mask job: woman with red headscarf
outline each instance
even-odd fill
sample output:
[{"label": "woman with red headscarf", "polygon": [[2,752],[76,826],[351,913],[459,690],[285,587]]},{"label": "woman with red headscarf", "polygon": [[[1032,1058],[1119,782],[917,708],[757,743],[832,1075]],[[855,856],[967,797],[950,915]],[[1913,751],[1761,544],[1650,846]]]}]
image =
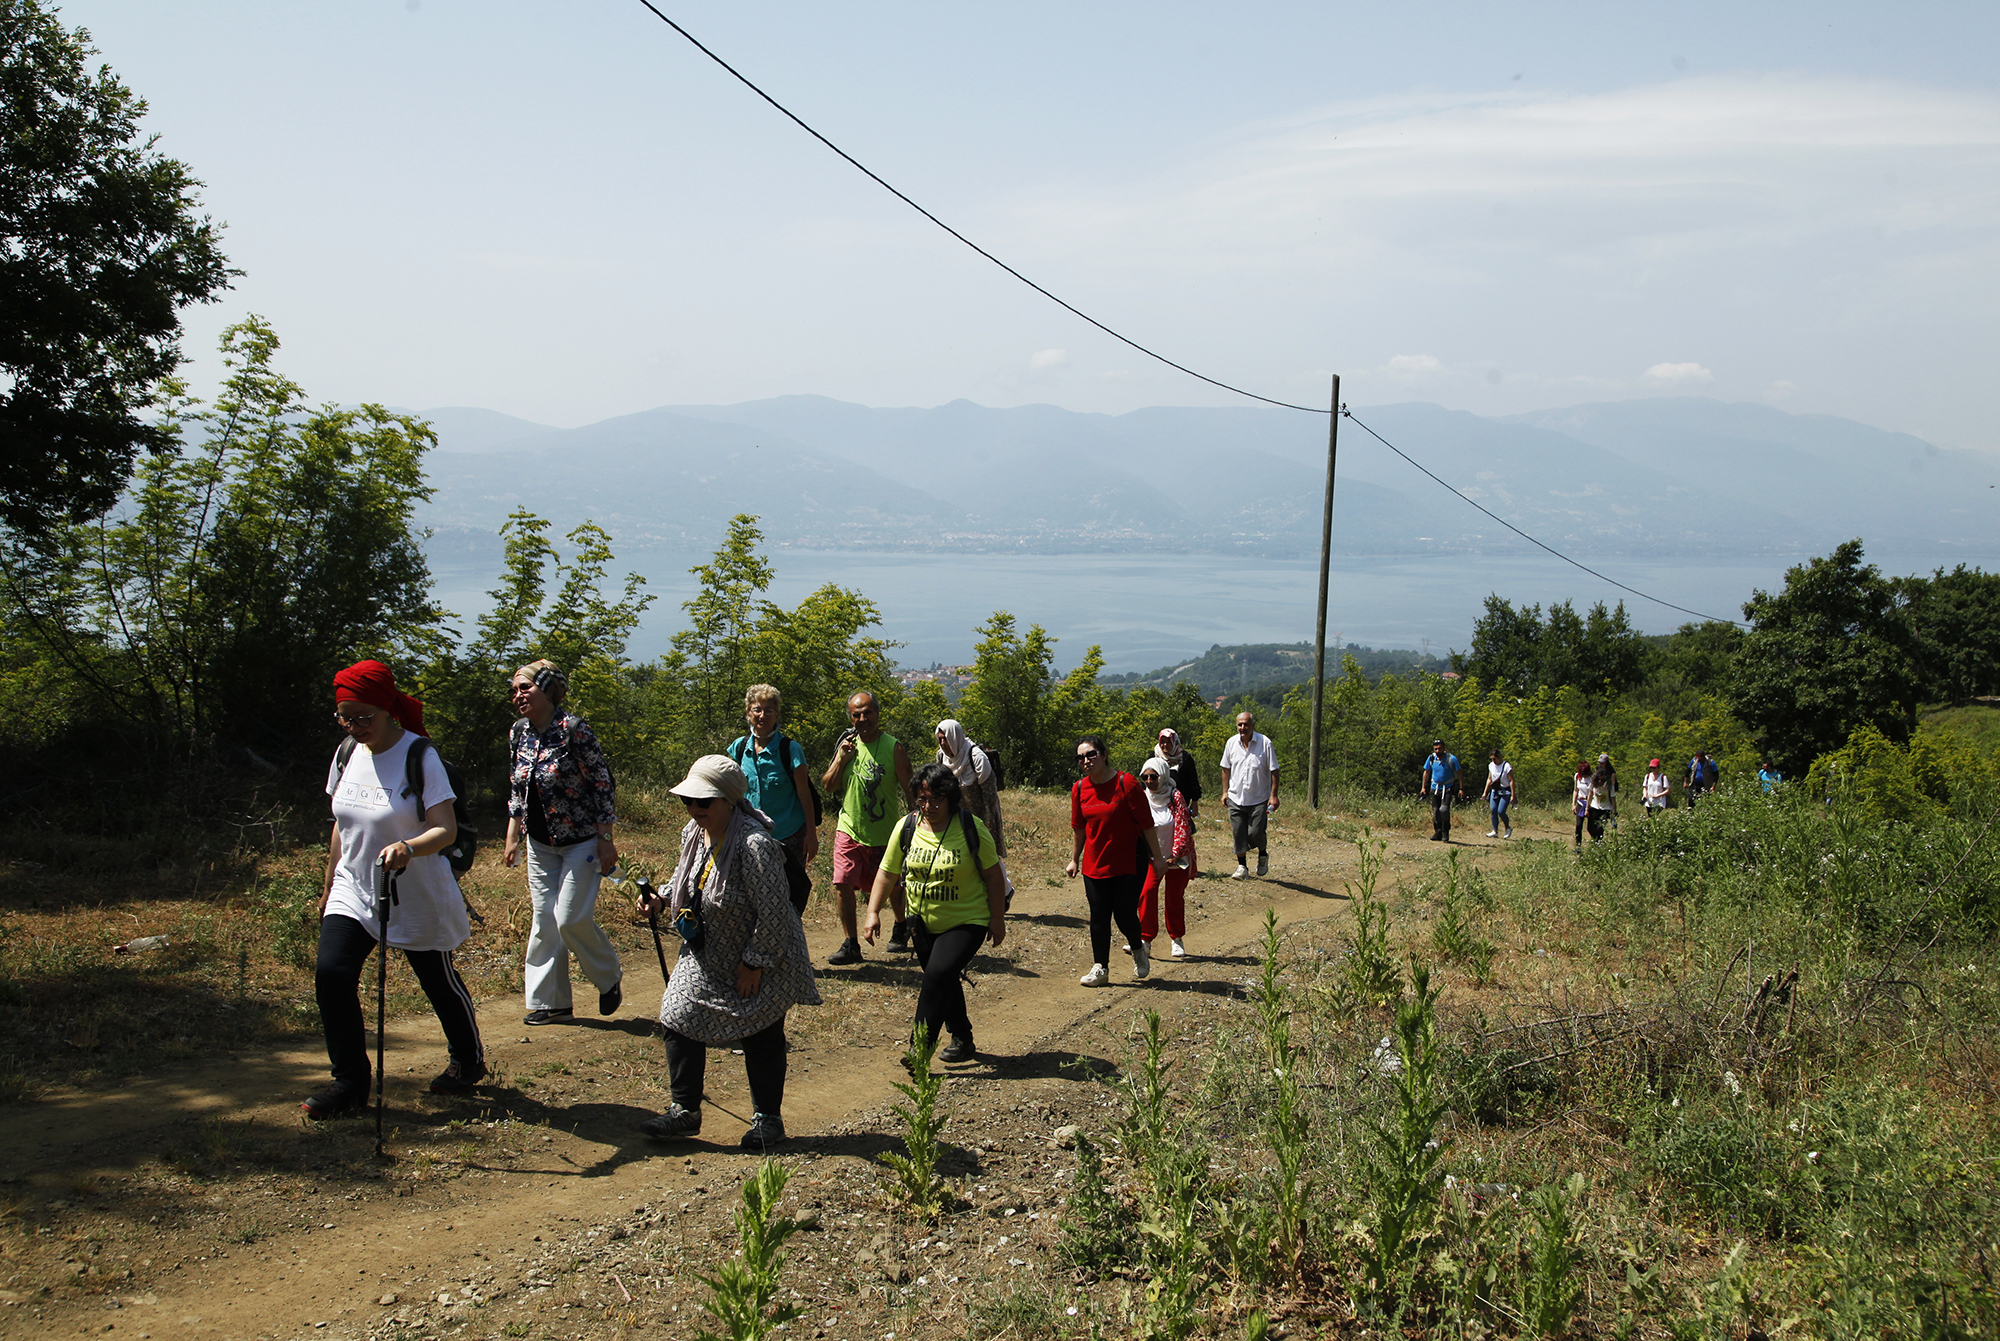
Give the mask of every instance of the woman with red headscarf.
[{"label": "woman with red headscarf", "polygon": [[[383,923],[377,883],[385,867],[396,883],[396,897],[388,911],[388,942],[404,954],[441,1021],[448,1043],[450,1063],[429,1085],[434,1094],[467,1094],[486,1074],[473,999],[453,965],[453,954],[470,933],[464,902],[443,851],[456,840],[455,797],[441,759],[424,732],[421,702],[398,691],[389,666],[367,659],[335,675],[336,718],[349,737],[333,760],[326,785],[333,816],[316,967],[316,994],[331,1064],[332,1084],[310,1096],[301,1107],[312,1120],[330,1118],[361,1107],[368,1097],[370,1069],[359,989],[362,970],[379,941]],[[418,789],[412,789],[411,750],[421,751]]]}]

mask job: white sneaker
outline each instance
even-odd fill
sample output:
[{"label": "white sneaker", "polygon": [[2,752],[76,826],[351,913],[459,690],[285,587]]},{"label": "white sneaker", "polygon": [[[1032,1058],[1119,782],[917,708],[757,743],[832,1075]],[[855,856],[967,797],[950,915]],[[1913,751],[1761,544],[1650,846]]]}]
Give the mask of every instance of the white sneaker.
[{"label": "white sneaker", "polygon": [[1240,862],[1239,863],[1230,877],[1235,880],[1242,880],[1247,878],[1249,873],[1246,865]]},{"label": "white sneaker", "polygon": [[1171,944],[1170,953],[1172,958],[1177,960],[1186,958],[1186,951],[1182,939],[1178,938],[1171,938]]},{"label": "white sneaker", "polygon": [[1109,972],[1104,964],[1093,964],[1092,968],[1080,978],[1081,985],[1088,987],[1096,987],[1106,985],[1109,981]]},{"label": "white sneaker", "polygon": [[1150,971],[1150,951],[1148,945],[1142,941],[1134,946],[1133,952],[1134,980],[1146,979]]},{"label": "white sneaker", "polygon": [[1490,838],[1494,838],[1498,836],[1497,830],[1489,830],[1486,836]]},{"label": "white sneaker", "polygon": [[1128,941],[1121,945],[1121,951],[1128,954],[1128,955],[1132,953],[1132,944]]}]

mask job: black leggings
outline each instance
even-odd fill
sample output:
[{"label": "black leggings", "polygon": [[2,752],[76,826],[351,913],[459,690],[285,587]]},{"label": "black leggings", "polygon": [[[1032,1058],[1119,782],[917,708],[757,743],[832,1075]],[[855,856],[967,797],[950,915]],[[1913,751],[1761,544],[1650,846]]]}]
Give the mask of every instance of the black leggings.
[{"label": "black leggings", "polygon": [[1137,873],[1099,879],[1085,876],[1084,886],[1090,913],[1090,932],[1093,963],[1109,966],[1111,924],[1115,921],[1129,943],[1137,945],[1144,939],[1138,909],[1141,881]]},{"label": "black leggings", "polygon": [[[775,1117],[781,1116],[787,1069],[787,1046],[782,1015],[775,1023],[734,1043],[743,1050],[748,1083],[755,1112]],[[665,1045],[672,1102],[689,1111],[698,1114],[703,1100],[707,1046],[672,1029],[665,1030]]]},{"label": "black leggings", "polygon": [[[373,930],[343,913],[322,917],[316,963],[316,994],[334,1081],[346,1089],[365,1093],[371,1085],[365,1018],[359,992],[362,971],[377,942]],[[452,951],[403,951],[404,957],[416,975],[443,1028],[451,1060],[459,1064],[461,1073],[478,1073],[483,1067],[483,1044],[477,1027],[475,1003],[453,964]]]},{"label": "black leggings", "polygon": [[956,926],[933,934],[921,917],[912,917],[909,924],[923,977],[917,1000],[913,1026],[929,1025],[934,1039],[942,1032],[949,1032],[953,1037],[970,1040],[972,1033],[961,975],[983,945],[989,929],[985,924]]}]

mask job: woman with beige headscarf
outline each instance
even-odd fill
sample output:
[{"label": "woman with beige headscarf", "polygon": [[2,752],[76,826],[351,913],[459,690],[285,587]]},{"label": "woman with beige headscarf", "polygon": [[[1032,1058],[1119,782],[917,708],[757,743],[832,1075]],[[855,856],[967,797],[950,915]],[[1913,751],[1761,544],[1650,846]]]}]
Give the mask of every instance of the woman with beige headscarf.
[{"label": "woman with beige headscarf", "polygon": [[509,820],[502,861],[510,868],[519,860],[525,835],[532,915],[523,971],[528,1026],[565,1022],[574,1016],[568,958],[574,953],[580,970],[598,991],[600,1015],[612,1015],[622,1006],[622,969],[617,951],[593,916],[602,877],[616,868],[615,784],[608,762],[585,720],[564,708],[568,685],[562,672],[546,659],[521,667],[512,677],[511,694],[515,709],[522,714],[510,732]]},{"label": "woman with beige headscarf", "polygon": [[640,1132],[655,1139],[683,1139],[699,1134],[708,1047],[741,1048],[753,1106],[752,1123],[740,1141],[744,1149],[763,1151],[786,1140],[781,1111],[787,1067],[786,1014],[794,1004],[820,1004],[802,925],[790,902],[784,852],[773,834],[770,818],[745,800],[748,782],[742,769],[724,754],[696,759],[683,781],[669,790],[683,799],[690,819],[682,831],[680,857],[667,888],[640,899],[638,908],[649,917],[668,912],[684,940],[661,1003],[672,1102],[666,1111],[640,1124]]}]

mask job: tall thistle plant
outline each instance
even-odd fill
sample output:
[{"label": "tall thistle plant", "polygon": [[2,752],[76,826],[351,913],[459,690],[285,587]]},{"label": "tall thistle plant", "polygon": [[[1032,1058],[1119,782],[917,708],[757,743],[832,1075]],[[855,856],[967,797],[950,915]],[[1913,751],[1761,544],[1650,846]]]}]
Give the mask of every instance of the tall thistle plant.
[{"label": "tall thistle plant", "polygon": [[1392,1088],[1390,1112],[1368,1122],[1370,1150],[1364,1173],[1370,1201],[1364,1220],[1370,1242],[1361,1250],[1367,1284],[1379,1305],[1393,1308],[1407,1292],[1407,1277],[1423,1239],[1434,1222],[1444,1181],[1442,1144],[1434,1138],[1448,1105],[1438,1091],[1439,1053],[1434,1009],[1441,986],[1433,984],[1430,968],[1412,957],[1410,964],[1411,996],[1397,1005],[1393,1037],[1398,1064],[1386,1078]]}]

